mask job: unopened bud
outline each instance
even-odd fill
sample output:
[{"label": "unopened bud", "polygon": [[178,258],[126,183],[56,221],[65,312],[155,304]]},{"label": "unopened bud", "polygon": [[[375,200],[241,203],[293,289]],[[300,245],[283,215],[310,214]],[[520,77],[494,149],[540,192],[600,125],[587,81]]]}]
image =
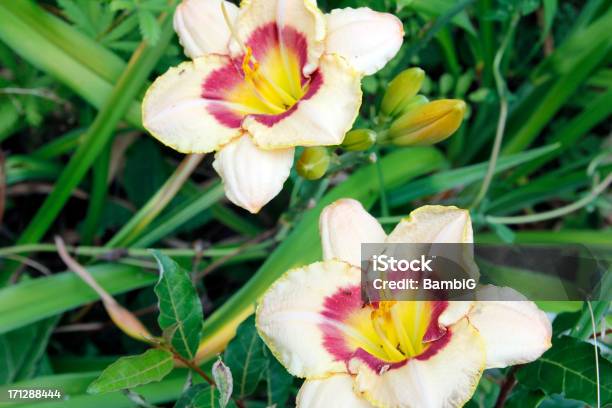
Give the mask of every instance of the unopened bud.
[{"label": "unopened bud", "polygon": [[328,151],[325,147],[310,147],[305,148],[298,162],[296,167],[299,175],[308,180],[317,180],[324,176],[330,164],[330,155]]},{"label": "unopened bud", "polygon": [[409,111],[393,122],[388,132],[388,140],[395,145],[407,146],[420,145],[431,145],[439,142],[451,136],[459,127],[463,119],[466,108],[465,102],[461,100],[447,100],[434,101],[417,107]]},{"label": "unopened bud", "polygon": [[357,129],[347,133],[341,147],[348,151],[363,151],[368,149],[376,143],[377,135],[373,130],[365,129]]},{"label": "unopened bud", "polygon": [[387,116],[397,116],[399,111],[404,111],[403,106],[405,103],[417,94],[421,87],[426,74],[421,68],[410,68],[402,72],[391,81],[381,103],[381,112]]},{"label": "unopened bud", "polygon": [[418,94],[406,100],[394,115],[394,117],[399,117],[403,115],[413,109],[419,106],[425,105],[429,102],[428,98],[423,95]]}]

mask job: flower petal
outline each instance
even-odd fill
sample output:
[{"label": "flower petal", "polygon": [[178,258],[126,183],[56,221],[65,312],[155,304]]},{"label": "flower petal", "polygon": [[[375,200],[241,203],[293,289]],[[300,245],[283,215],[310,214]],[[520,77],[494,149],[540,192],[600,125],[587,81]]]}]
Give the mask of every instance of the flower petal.
[{"label": "flower petal", "polygon": [[402,367],[390,369],[380,374],[374,371],[366,364],[355,358],[351,363],[351,372],[357,373],[356,382],[356,390],[363,393],[364,397],[375,406],[411,408],[434,407],[456,407],[461,406],[470,399],[478,383],[485,366],[485,354],[484,345],[477,331],[468,323],[467,319],[462,319],[447,331],[446,336],[451,336],[448,342],[434,354],[425,359],[414,358],[409,360]]},{"label": "flower petal", "polygon": [[[512,289],[487,286],[479,294],[480,297],[492,298],[497,297],[505,299],[516,297],[517,301],[478,301],[468,316],[471,324],[475,326],[485,341],[487,357],[487,368],[498,368],[530,362],[540,357],[551,346],[552,326],[545,313],[538,308],[533,302],[527,301],[525,297]],[[507,293],[494,294],[499,291],[503,291]]]},{"label": "flower petal", "polygon": [[[255,57],[259,57],[257,51],[258,45],[248,42],[257,31],[272,26],[277,33],[281,48],[285,47],[285,42],[291,40],[284,37],[287,29],[297,33],[306,38],[306,43],[302,51],[305,57],[306,63],[303,69],[305,76],[311,73],[317,68],[317,62],[323,52],[325,33],[325,20],[323,15],[316,5],[316,1],[306,0],[244,0],[241,4],[241,10],[235,26],[238,38],[242,44],[247,44],[253,48]],[[230,41],[230,49],[234,56],[242,55],[244,51],[241,45],[234,41]]]},{"label": "flower petal", "polygon": [[326,40],[326,53],[334,53],[346,58],[355,69],[366,75],[371,75],[383,68],[397,53],[401,47],[404,34],[402,22],[392,14],[377,12],[364,7],[356,9],[349,8],[333,10],[327,17],[328,29]]},{"label": "flower petal", "polygon": [[474,302],[470,301],[450,301],[444,311],[440,315],[438,319],[438,323],[442,326],[446,327],[451,325],[455,323],[464,317],[468,315],[469,311],[473,308]]},{"label": "flower petal", "polygon": [[238,15],[238,7],[228,1],[218,0],[183,0],[177,7],[174,17],[174,28],[179,37],[179,41],[184,48],[185,55],[193,59],[209,54],[229,54],[228,48],[231,32],[225,20],[222,9],[223,4],[232,22]]},{"label": "flower petal", "polygon": [[317,380],[306,380],[303,384],[297,396],[296,405],[297,408],[319,408],[323,407],[346,408],[373,408],[373,406],[366,400],[357,395],[353,390],[353,380],[350,375],[342,374],[337,374],[328,378]]},{"label": "flower petal", "polygon": [[359,74],[350,67],[347,62],[340,57],[331,55],[326,55],[321,58],[319,68],[312,76],[308,91],[302,99],[286,112],[278,115],[248,115],[243,122],[243,128],[252,134],[257,145],[265,149],[283,148],[297,146],[313,146],[336,145],[341,143],[346,133],[351,127],[358,114],[362,96]]},{"label": "flower petal", "polygon": [[388,238],[387,243],[431,243],[428,255],[441,257],[451,261],[460,266],[466,277],[479,278],[479,270],[473,258],[473,245],[443,245],[448,243],[467,244],[473,243],[473,234],[469,211],[452,206],[423,206],[411,212],[409,216],[401,221],[391,233]]},{"label": "flower petal", "polygon": [[243,136],[223,147],[215,156],[213,166],[222,179],[225,187],[225,191],[229,200],[252,213],[256,213],[282,190],[284,183],[289,176],[294,157],[294,149],[264,150],[258,148],[252,141],[248,134]]},{"label": "flower petal", "polygon": [[358,201],[351,199],[341,199],[325,207],[320,216],[319,224],[324,260],[337,259],[347,262],[357,267],[361,267],[361,243],[381,243],[385,241],[386,235],[378,221],[368,213]]},{"label": "flower petal", "polygon": [[388,242],[401,243],[473,243],[473,234],[469,212],[465,210],[452,206],[423,206],[411,212],[409,216],[401,221],[392,232],[389,236]]},{"label": "flower petal", "polygon": [[207,153],[215,150],[241,134],[240,128],[220,122],[213,114],[216,108],[223,107],[226,102],[219,100],[214,100],[203,96],[203,84],[210,75],[231,63],[228,57],[210,55],[196,59],[192,62],[185,62],[176,67],[171,68],[164,74],[156,79],[145,95],[142,106],[143,122],[145,128],[161,142],[183,153]]},{"label": "flower petal", "polygon": [[331,319],[322,314],[325,309],[326,300],[343,288],[359,288],[360,278],[360,270],[343,262],[326,261],[291,270],[273,284],[264,295],[257,309],[256,323],[260,335],[276,357],[292,375],[301,377],[320,378],[330,374],[346,372],[345,363],[331,354],[324,345],[323,325]]}]

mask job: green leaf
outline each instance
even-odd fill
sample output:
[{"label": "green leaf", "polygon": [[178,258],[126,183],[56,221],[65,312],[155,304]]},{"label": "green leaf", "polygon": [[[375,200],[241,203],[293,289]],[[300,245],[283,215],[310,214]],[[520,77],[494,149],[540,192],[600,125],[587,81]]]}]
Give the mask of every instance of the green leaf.
[{"label": "green leaf", "polygon": [[173,354],[167,350],[157,349],[151,349],[140,355],[121,358],[105,369],[102,373],[88,388],[87,393],[96,394],[109,392],[132,388],[152,382],[161,380],[173,370]]},{"label": "green leaf", "polygon": [[160,278],[154,289],[159,301],[160,314],[158,320],[160,327],[166,331],[172,331],[170,342],[179,354],[190,360],[194,358],[201,338],[203,319],[202,306],[196,290],[191,281],[189,274],[170,258],[157,251],[151,251],[158,263],[160,274]]},{"label": "green leaf", "polygon": [[258,334],[256,329],[254,316],[253,315],[238,327],[235,338],[230,342],[225,351],[224,356],[224,360],[231,370],[233,374],[235,395],[240,398],[251,395],[255,390],[260,381],[264,379],[268,362],[265,346]]},{"label": "green leaf", "polygon": [[233,379],[231,371],[223,362],[221,358],[217,358],[219,359],[213,364],[212,368],[212,372],[215,383],[219,392],[219,403],[221,408],[225,408],[228,404],[230,400],[233,390]]},{"label": "green leaf", "polygon": [[[99,296],[73,272],[63,272],[44,277],[22,282],[5,288],[0,289],[0,334],[63,312],[90,302],[99,300]],[[155,280],[155,276],[144,272],[139,268],[131,266],[114,264],[101,264],[87,268],[94,279],[110,294],[116,294],[151,285]]]},{"label": "green leaf", "polygon": [[[482,180],[488,168],[488,162],[484,162],[478,164],[437,173],[432,175],[403,185],[402,187],[391,192],[389,199],[391,206],[399,206],[415,199],[447,190],[459,186],[464,186]],[[559,146],[555,144],[500,158],[495,169],[495,174],[543,156],[559,148]]]},{"label": "green leaf", "polygon": [[155,45],[159,39],[161,34],[161,30],[159,25],[154,15],[149,11],[144,10],[140,10],[138,13],[139,26],[143,39],[147,41],[151,45]]},{"label": "green leaf", "polygon": [[268,366],[266,370],[266,375],[267,405],[270,406],[282,407],[286,406],[288,400],[293,378],[270,352],[267,352],[268,360]]},{"label": "green leaf", "polygon": [[[590,344],[571,337],[564,336],[554,342],[553,347],[549,350],[539,359],[518,370],[517,375],[519,382],[530,389],[535,390],[541,389],[548,394],[562,394],[566,398],[583,401],[595,407],[597,400],[597,390],[594,346]],[[608,359],[599,358],[601,403],[603,407],[612,401],[612,364]]]},{"label": "green leaf", "polygon": [[0,356],[6,356],[0,359],[0,384],[7,384],[22,380],[28,379],[36,374],[36,369],[40,362],[44,354],[50,336],[59,318],[53,317],[4,334],[0,336]]},{"label": "green leaf", "polygon": [[[220,395],[217,388],[205,383],[203,384],[198,384],[190,388],[186,391],[183,394],[178,400],[174,406],[174,408],[222,408],[219,404],[219,397]],[[232,408],[236,406],[232,400],[228,406]]]},{"label": "green leaf", "polygon": [[[58,4],[62,9],[64,15],[72,22],[78,27],[86,30],[91,24],[90,20],[86,14],[77,3],[72,0],[58,0]],[[88,34],[94,34],[90,31],[87,31]]]},{"label": "green leaf", "polygon": [[543,392],[539,390],[529,390],[523,387],[517,387],[518,389],[514,390],[512,394],[506,401],[504,407],[507,408],[537,408],[541,403],[545,396]]},{"label": "green leaf", "polygon": [[156,142],[152,138],[140,139],[130,147],[126,154],[126,162],[124,172],[123,182],[128,198],[137,208],[141,208],[159,189],[164,183],[168,177],[168,173],[161,150]]}]

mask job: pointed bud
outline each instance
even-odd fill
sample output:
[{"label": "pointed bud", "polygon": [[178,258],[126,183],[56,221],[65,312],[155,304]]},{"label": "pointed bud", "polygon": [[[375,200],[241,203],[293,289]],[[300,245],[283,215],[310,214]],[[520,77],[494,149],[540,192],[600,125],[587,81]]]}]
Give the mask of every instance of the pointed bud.
[{"label": "pointed bud", "polygon": [[431,145],[439,142],[451,136],[460,126],[464,116],[466,105],[464,101],[460,100],[439,100],[416,107],[403,115],[392,123],[387,136],[389,141],[393,144],[403,146],[426,145]]},{"label": "pointed bud", "polygon": [[420,68],[411,68],[402,72],[391,81],[385,94],[381,104],[381,112],[387,116],[396,116],[398,112],[403,110],[402,107],[405,103],[407,101],[417,94],[420,89],[426,73]]},{"label": "pointed bud", "polygon": [[400,108],[395,112],[394,117],[399,117],[403,115],[413,109],[419,106],[425,105],[425,104],[429,103],[429,99],[423,95],[418,94],[404,101]]},{"label": "pointed bud", "polygon": [[377,135],[373,130],[365,129],[357,129],[347,133],[341,147],[348,151],[363,151],[368,149],[376,143]]},{"label": "pointed bud", "polygon": [[308,180],[317,180],[324,176],[330,164],[330,155],[328,151],[325,147],[310,147],[305,148],[298,162],[296,167],[299,175]]}]

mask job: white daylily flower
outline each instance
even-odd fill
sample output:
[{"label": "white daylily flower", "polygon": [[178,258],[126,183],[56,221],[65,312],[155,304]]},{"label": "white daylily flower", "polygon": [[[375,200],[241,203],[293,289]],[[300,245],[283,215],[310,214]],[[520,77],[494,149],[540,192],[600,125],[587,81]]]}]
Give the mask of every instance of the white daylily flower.
[{"label": "white daylily flower", "polygon": [[[426,206],[416,210],[386,238],[374,219],[355,200],[341,200],[323,210],[320,225],[326,260],[289,271],[266,292],[257,308],[257,326],[261,336],[277,358],[294,375],[307,378],[297,397],[297,406],[302,408],[327,407],[343,408],[358,407],[408,407],[429,408],[461,406],[470,399],[485,368],[500,367],[536,360],[551,344],[551,324],[543,312],[515,291],[518,301],[482,301],[468,302],[422,301],[404,302],[382,301],[374,305],[362,303],[360,289],[360,269],[354,265],[359,258],[359,242],[454,243],[473,243],[471,223],[468,212],[454,207]],[[483,292],[512,290],[486,286]],[[483,293],[482,298],[490,298],[491,294]]]},{"label": "white daylily flower", "polygon": [[[393,15],[375,12],[367,8],[335,10],[327,16],[320,11],[313,0],[244,0],[240,9],[223,0],[183,0],[175,14],[174,25],[186,54],[194,60],[183,63],[159,77],[149,89],[143,101],[143,123],[149,132],[163,143],[183,153],[223,152],[239,139],[246,137],[252,139],[252,149],[271,151],[292,149],[297,146],[323,146],[340,144],[356,118],[361,104],[361,78],[382,68],[397,52],[402,44],[403,30],[401,22]],[[228,197],[239,206],[254,202],[261,206],[273,198],[288,176],[291,165],[285,154],[260,155],[262,160],[277,161],[272,167],[284,170],[261,178],[250,177],[251,188],[245,190],[243,181],[227,177],[229,167],[237,166],[238,157],[224,159],[222,176]],[[258,197],[247,197],[255,191]]]},{"label": "white daylily flower", "polygon": [[225,146],[221,151],[216,153],[213,167],[226,183],[226,194],[231,201],[253,213],[257,213],[262,207],[281,191],[285,180],[288,176],[294,159],[294,148],[270,150],[264,150],[257,148],[250,137],[245,135]]}]

